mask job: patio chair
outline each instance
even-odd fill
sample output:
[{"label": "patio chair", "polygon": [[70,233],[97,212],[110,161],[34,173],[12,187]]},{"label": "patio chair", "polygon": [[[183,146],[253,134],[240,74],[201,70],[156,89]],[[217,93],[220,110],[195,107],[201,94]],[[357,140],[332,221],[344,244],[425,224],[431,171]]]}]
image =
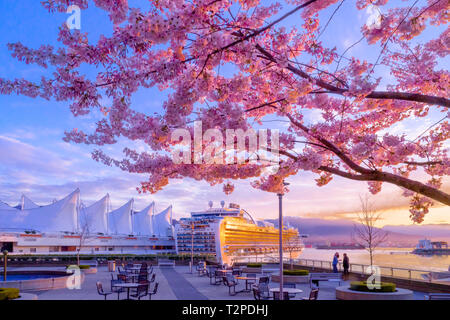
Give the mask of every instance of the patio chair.
[{"label": "patio chair", "polygon": [[303,300],[317,300],[318,298],[319,289],[317,288],[310,290],[310,293],[309,297],[305,297],[301,299]]},{"label": "patio chair", "polygon": [[214,283],[212,284],[217,285],[221,283],[222,283],[223,276],[222,272],[218,271],[220,270],[215,270],[214,273]]},{"label": "patio chair", "polygon": [[255,300],[269,300],[270,298],[270,296],[267,296],[262,293],[258,288],[259,287],[253,287],[252,289]]},{"label": "patio chair", "polygon": [[232,271],[232,275],[239,276],[243,275],[242,274],[242,270],[241,270],[238,268],[233,268]]},{"label": "patio chair", "polygon": [[122,268],[124,267],[119,266],[118,265],[117,270],[119,274],[123,274],[125,275],[128,273]]},{"label": "patio chair", "polygon": [[98,281],[96,283],[97,291],[99,295],[103,295],[105,300],[107,300],[107,296],[113,293],[111,292],[105,292],[103,289],[102,283]]},{"label": "patio chair", "polygon": [[156,274],[152,274],[151,278],[149,282],[151,283],[155,282],[156,276]]},{"label": "patio chair", "polygon": [[[245,275],[249,278],[254,278],[256,279],[257,277],[256,273],[248,273]],[[247,280],[248,284],[253,285],[256,283],[256,280],[251,280]]]},{"label": "patio chair", "polygon": [[148,279],[148,274],[146,273],[141,273],[139,274],[137,279],[138,283],[145,281],[149,280]]},{"label": "patio chair", "polygon": [[258,282],[259,284],[263,283],[267,283],[268,284],[270,280],[270,278],[266,276],[261,277],[259,278],[259,282]]},{"label": "patio chair", "polygon": [[148,290],[149,288],[149,282],[141,282],[143,283],[139,283],[138,287],[137,287],[135,292],[132,294],[129,296],[139,300],[149,294]]},{"label": "patio chair", "polygon": [[[235,288],[238,283],[237,279],[236,279],[231,275],[226,275],[228,276],[223,276],[223,284],[228,287],[229,291],[229,295],[236,295],[236,291]],[[231,292],[231,288],[233,288],[233,293]]]},{"label": "patio chair", "polygon": [[159,283],[155,283],[153,291],[148,293],[149,297],[150,300],[153,294],[154,295],[156,294],[158,289]]},{"label": "patio chair", "polygon": [[268,288],[268,283],[266,283],[262,282],[264,283],[260,283],[255,287],[257,288],[262,300],[268,300],[272,298],[270,294],[269,287]]},{"label": "patio chair", "polygon": [[205,271],[205,275],[209,278],[211,286],[212,285],[214,284],[212,281],[212,280],[214,277],[214,271],[211,269],[206,268]]},{"label": "patio chair", "polygon": [[[276,300],[280,300],[280,292],[275,292],[277,291],[273,292],[273,299]],[[288,292],[283,292],[283,300],[290,300],[290,296]]]},{"label": "patio chair", "polygon": [[125,274],[118,274],[117,277],[118,280],[123,283],[130,282],[130,278],[126,276],[128,275]]}]

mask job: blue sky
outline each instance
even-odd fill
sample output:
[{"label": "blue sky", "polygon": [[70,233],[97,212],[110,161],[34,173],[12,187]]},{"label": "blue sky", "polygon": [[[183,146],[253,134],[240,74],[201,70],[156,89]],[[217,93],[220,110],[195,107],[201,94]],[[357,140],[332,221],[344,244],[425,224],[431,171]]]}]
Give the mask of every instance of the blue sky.
[{"label": "blue sky", "polygon": [[[258,191],[250,187],[248,182],[238,182],[234,193],[229,196],[224,195],[221,186],[210,187],[207,183],[190,180],[176,181],[156,195],[138,195],[135,188],[147,177],[126,173],[117,168],[107,167],[92,160],[90,154],[94,147],[64,143],[62,139],[64,131],[77,128],[89,131],[98,115],[94,114],[83,117],[74,118],[68,108],[68,103],[33,99],[21,96],[0,96],[0,200],[16,205],[22,192],[38,203],[43,204],[62,197],[79,187],[83,201],[88,204],[110,192],[113,207],[118,207],[133,196],[136,201],[136,208],[141,209],[154,200],[158,211],[173,203],[175,219],[186,215],[192,210],[206,208],[208,200],[213,200],[217,204],[222,200],[239,203],[257,218],[275,218],[278,213],[276,196]],[[64,23],[68,15],[60,13],[48,13],[36,0],[0,1],[0,78],[25,78],[35,80],[52,72],[33,65],[27,65],[12,58],[7,48],[7,43],[20,41],[27,46],[37,48],[42,44],[50,44],[57,47],[58,27]],[[348,213],[358,209],[358,196],[366,191],[366,184],[337,178],[327,186],[320,188],[315,186],[312,173],[303,173],[291,179],[291,191],[285,198],[285,214],[311,217],[342,218],[352,217]],[[359,27],[368,17],[367,12],[355,10],[353,1],[346,1],[320,39],[327,44],[335,45],[340,53],[361,37]],[[405,199],[399,198],[400,190],[396,187],[385,185],[383,192],[374,198],[382,206],[389,209],[385,215],[387,224],[409,223]],[[111,35],[111,25],[105,13],[94,7],[82,12],[82,32],[89,32],[89,40],[96,41],[100,34]],[[150,114],[159,111],[168,92],[161,92],[156,89],[146,89],[138,92],[133,99],[133,108]],[[405,133],[414,138],[442,115],[438,112],[434,112],[426,121],[410,120],[395,126],[392,130]],[[352,49],[349,54],[364,58],[371,62],[376,61],[379,51],[369,47],[363,42]],[[437,208],[425,219],[425,223],[450,223],[446,208]],[[122,139],[119,144],[105,148],[109,154],[118,155],[129,142]],[[298,13],[283,23],[287,26],[296,25],[300,27],[302,21]],[[440,30],[435,28],[429,30],[417,40],[426,39]],[[326,22],[336,5],[321,14]],[[308,113],[308,121],[314,121],[320,114]],[[389,82],[389,75],[380,67],[378,71]],[[92,75],[92,70],[85,68],[86,72]],[[448,60],[441,62],[448,67]],[[131,6],[139,1],[131,1]]]}]

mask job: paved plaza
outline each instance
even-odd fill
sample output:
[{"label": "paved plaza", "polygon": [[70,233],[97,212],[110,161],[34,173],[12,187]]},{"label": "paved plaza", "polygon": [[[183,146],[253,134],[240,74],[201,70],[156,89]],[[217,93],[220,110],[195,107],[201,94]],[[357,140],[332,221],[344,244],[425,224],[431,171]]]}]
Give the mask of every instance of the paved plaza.
[{"label": "paved plaza", "polygon": [[[152,269],[156,276],[156,281],[159,285],[157,294],[152,296],[152,300],[254,300],[253,292],[240,292],[233,296],[228,295],[228,287],[221,285],[211,285],[208,277],[204,276],[199,276],[197,272],[190,274],[188,266],[164,267],[158,267],[156,266]],[[103,296],[99,295],[96,288],[96,282],[100,281],[103,285],[105,291],[110,291],[110,285],[111,275],[116,273],[109,272],[106,266],[100,266],[97,273],[93,274],[86,274],[80,289],[60,289],[44,291],[36,291],[32,293],[37,295],[39,300],[104,300]],[[318,300],[336,300],[335,288],[336,283],[321,282]],[[309,296],[310,290],[309,284],[297,284],[296,288],[301,289],[303,292],[295,296],[294,300],[298,300]],[[25,270],[64,270],[64,267],[55,267],[48,268],[42,267],[31,267],[23,268],[15,267],[9,269],[14,271]],[[245,288],[245,281],[240,279],[235,291],[241,290]],[[425,293],[415,292],[414,299],[423,300]],[[279,284],[271,281],[268,287],[273,288],[280,286]],[[117,294],[108,295],[108,300],[117,300]],[[120,299],[126,299],[126,292],[120,294]],[[153,283],[149,290],[153,290]],[[142,299],[148,299],[148,296]],[[343,281],[342,285],[347,282]]]}]

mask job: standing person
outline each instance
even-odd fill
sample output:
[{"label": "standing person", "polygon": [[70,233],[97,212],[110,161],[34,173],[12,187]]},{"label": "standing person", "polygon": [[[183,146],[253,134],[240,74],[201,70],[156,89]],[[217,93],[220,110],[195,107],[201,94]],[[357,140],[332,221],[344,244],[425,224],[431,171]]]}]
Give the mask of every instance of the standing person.
[{"label": "standing person", "polygon": [[336,252],[333,259],[332,265],[333,267],[333,271],[334,273],[338,273],[338,270],[337,265],[339,261],[339,254],[340,253]]},{"label": "standing person", "polygon": [[344,273],[343,271],[344,277],[344,279],[347,280],[349,273],[349,259],[346,253],[344,253],[343,256],[343,267]]}]

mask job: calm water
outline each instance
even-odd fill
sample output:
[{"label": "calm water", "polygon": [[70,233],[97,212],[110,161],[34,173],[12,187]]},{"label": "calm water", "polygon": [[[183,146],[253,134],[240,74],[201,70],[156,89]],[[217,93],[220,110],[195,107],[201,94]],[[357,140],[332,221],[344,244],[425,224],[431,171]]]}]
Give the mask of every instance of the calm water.
[{"label": "calm water", "polygon": [[[447,271],[450,265],[450,256],[447,255],[423,256],[411,254],[412,248],[383,248],[375,252],[374,259],[374,264],[380,266],[404,268],[408,268],[431,271]],[[344,252],[348,254],[351,263],[362,264],[370,264],[369,252],[365,250],[345,250],[341,249],[335,250],[325,250],[310,248],[305,248],[298,258],[303,259],[311,259],[316,260],[331,261],[335,252],[339,252],[341,260]],[[392,251],[395,254],[391,254]]]},{"label": "calm water", "polygon": [[[42,279],[56,277],[58,276],[52,275],[33,274],[19,275],[21,274],[16,274],[14,275],[8,275],[7,277],[7,281],[16,281],[25,280]],[[0,277],[0,281],[4,281],[3,273]]]}]

